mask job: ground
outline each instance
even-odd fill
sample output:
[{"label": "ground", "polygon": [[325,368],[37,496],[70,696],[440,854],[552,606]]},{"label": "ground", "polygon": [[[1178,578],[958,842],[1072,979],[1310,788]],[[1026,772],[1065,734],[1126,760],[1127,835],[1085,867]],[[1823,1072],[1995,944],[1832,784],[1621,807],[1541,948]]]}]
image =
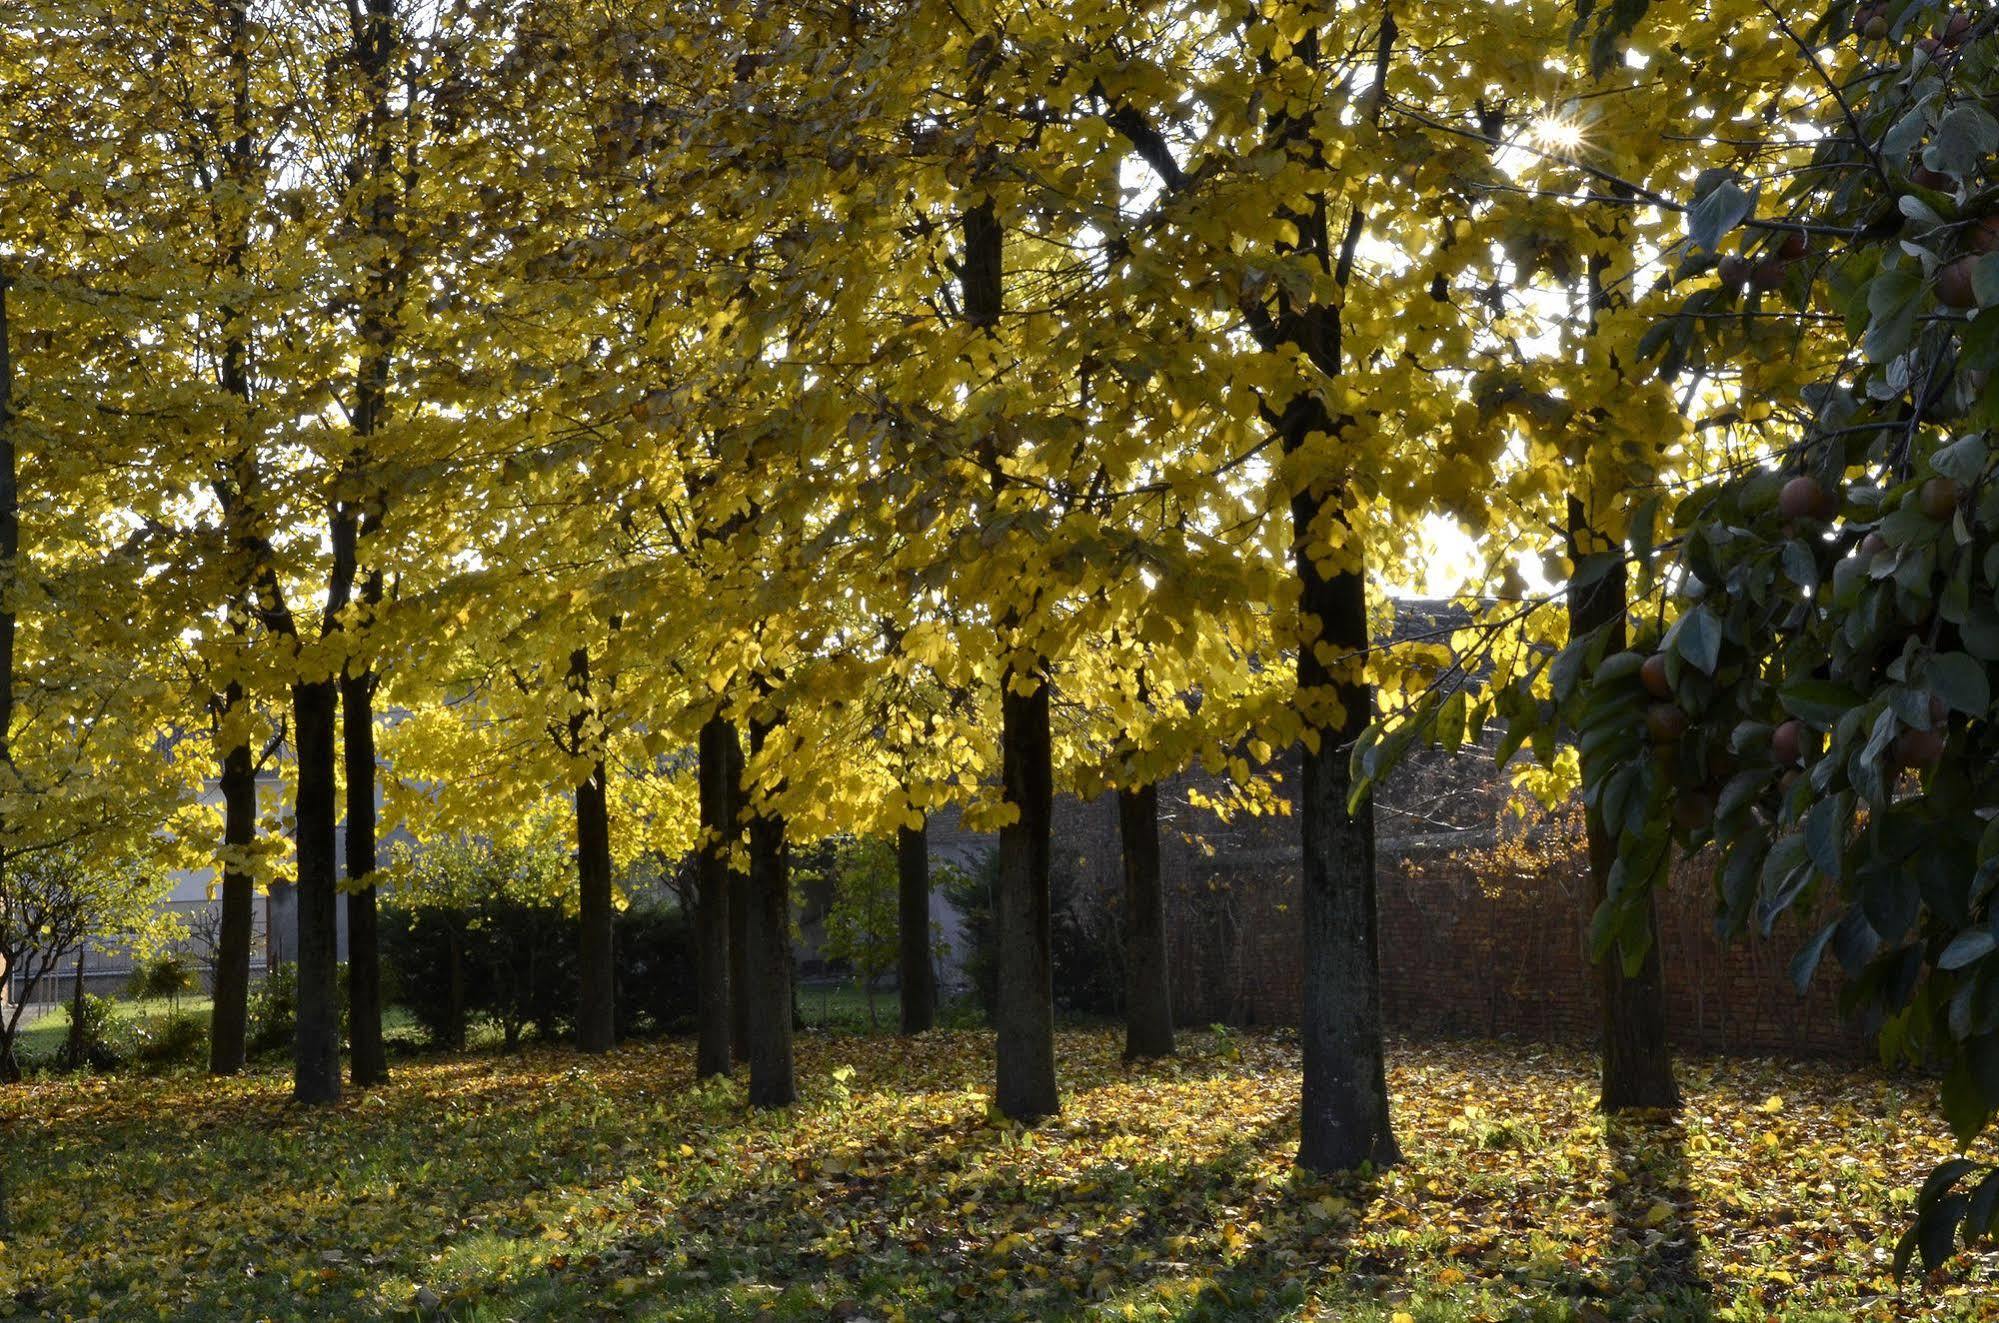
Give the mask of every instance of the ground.
[{"label": "ground", "polygon": [[1376,1178],[1319,1183],[1293,1173],[1297,1052],[1285,1036],[1190,1033],[1183,1060],[1126,1068],[1111,1030],[1063,1032],[1064,1115],[1027,1130],[988,1117],[990,1036],[953,1030],[915,1040],[808,1032],[799,1043],[800,1104],[788,1115],[747,1113],[733,1084],[694,1088],[689,1043],[634,1044],[596,1061],[557,1048],[403,1059],[392,1084],[322,1113],[292,1108],[275,1067],[220,1084],[197,1075],[39,1080],[0,1095],[16,1226],[0,1260],[0,1315],[113,1319],[1040,1319],[1802,1319],[1984,1317],[1992,1265],[1965,1258],[1898,1293],[1886,1263],[1914,1182],[1950,1150],[1924,1082],[1829,1065],[1703,1060],[1687,1064],[1684,1119],[1606,1124],[1593,1112],[1593,1062],[1580,1051],[1505,1044],[1400,1044],[1391,1079],[1406,1164]]}]

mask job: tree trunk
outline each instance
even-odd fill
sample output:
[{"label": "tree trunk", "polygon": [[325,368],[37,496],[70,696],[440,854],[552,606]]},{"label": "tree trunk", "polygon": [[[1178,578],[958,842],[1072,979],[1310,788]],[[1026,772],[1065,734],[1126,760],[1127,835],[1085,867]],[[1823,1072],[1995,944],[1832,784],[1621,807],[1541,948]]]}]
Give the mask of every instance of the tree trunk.
[{"label": "tree trunk", "polygon": [[[369,443],[387,417],[395,330],[392,319],[396,300],[393,245],[400,237],[396,196],[391,186],[395,154],[389,133],[391,76],[396,40],[393,0],[368,0],[354,27],[354,57],[367,87],[366,148],[369,153],[367,231],[378,243],[368,265],[357,330],[361,346],[352,413],[353,443],[341,476],[354,488],[336,496],[331,532],[333,559],[323,632],[370,629],[383,592],[379,567],[361,579],[362,613],[350,623],[339,620],[360,577],[361,544],[377,530],[387,501],[383,488],[369,477]],[[347,873],[351,885],[371,876],[376,866],[375,813],[375,764],[372,699],[376,681],[371,666],[356,665],[340,675],[348,814]],[[348,894],[351,1069],[357,1087],[387,1080],[381,1021],[381,982],[376,894],[372,884]],[[301,1029],[303,1021],[307,900],[301,893]]]},{"label": "tree trunk", "polygon": [[[752,985],[750,928],[752,901],[749,896],[750,879],[731,866],[724,876],[728,894],[727,925],[728,984],[730,995],[729,1025],[732,1060],[747,1063],[751,1054],[751,1027],[754,992]],[[739,823],[742,803],[740,783],[740,744],[731,751],[731,771],[728,781],[731,824]]]},{"label": "tree trunk", "polygon": [[1000,829],[999,873],[995,912],[998,965],[996,1008],[996,1102],[1003,1116],[1029,1122],[1059,1112],[1054,1045],[1050,896],[1050,832],[1052,813],[1052,755],[1049,720],[1050,686],[1042,677],[1032,694],[1020,695],[1008,684],[1002,696],[1002,770],[1006,801],[1018,809],[1016,820]]},{"label": "tree trunk", "polygon": [[1162,885],[1156,785],[1150,783],[1116,794],[1123,862],[1126,975],[1125,1003],[1126,1059],[1169,1056],[1174,1053],[1174,1043],[1165,906]]},{"label": "tree trunk", "polygon": [[85,1034],[86,960],[87,942],[78,946],[73,982],[71,1009],[71,1022],[67,1043],[67,1063],[73,1069],[82,1069],[85,1064],[86,1049]]},{"label": "tree trunk", "polygon": [[[1598,965],[1602,1021],[1601,1108],[1609,1113],[1635,1109],[1676,1109],[1680,1101],[1672,1065],[1657,928],[1656,902],[1648,891],[1646,902],[1649,943],[1643,963],[1635,974],[1628,974],[1615,951]],[[1605,656],[1625,649],[1626,569],[1621,559],[1610,570],[1580,586],[1572,579],[1566,593],[1571,641],[1601,627],[1606,631]],[[1615,835],[1606,828],[1599,806],[1585,806],[1592,912],[1607,899],[1610,872],[1617,855]],[[1584,503],[1572,495],[1567,502],[1567,543],[1572,566],[1579,566],[1592,549],[1612,549],[1609,541],[1592,529]]]},{"label": "tree trunk", "polygon": [[[749,1045],[749,1103],[759,1107],[788,1107],[794,1100],[792,965],[788,868],[784,817],[762,807],[749,818],[750,873],[747,890]],[[773,726],[755,721],[751,722],[752,750],[760,753]]]},{"label": "tree trunk", "polygon": [[[246,1063],[247,1004],[254,922],[254,876],[240,861],[255,842],[258,809],[254,754],[246,742],[228,750],[222,759],[220,785],[225,811],[223,843],[231,861],[223,868],[220,891],[221,919],[215,956],[211,1035],[210,1073],[218,1075],[234,1074]],[[224,719],[245,700],[241,686],[232,682],[224,695]]]},{"label": "tree trunk", "polygon": [[[580,982],[576,1046],[585,1053],[607,1052],[615,1042],[614,916],[606,767],[600,742],[591,751],[595,753],[590,776],[574,788],[580,925],[579,970]],[[576,649],[570,659],[570,680],[586,700],[591,689],[588,650]],[[580,707],[570,721],[570,753],[582,756],[588,743],[586,709]]]},{"label": "tree trunk", "polygon": [[297,763],[295,803],[297,1008],[294,1071],[294,1099],[302,1104],[337,1102],[341,1094],[337,927],[335,730],[338,698],[337,681],[328,678],[293,683],[293,740]]},{"label": "tree trunk", "polygon": [[343,747],[346,784],[346,815],[345,860],[349,889],[347,893],[350,1074],[356,1088],[385,1083],[388,1073],[382,1025],[383,1012],[377,891],[372,879],[377,866],[376,787],[377,764],[372,700],[375,684],[372,672],[364,670],[360,675],[344,675],[341,682]]},{"label": "tree trunk", "polygon": [[1315,647],[1310,622],[1298,654],[1299,694],[1318,744],[1301,750],[1302,919],[1304,936],[1300,1166],[1320,1174],[1391,1163],[1398,1159],[1388,1108],[1379,984],[1373,805],[1367,796],[1349,813],[1351,746],[1369,722],[1373,693],[1362,683],[1336,678],[1317,652],[1320,645],[1347,659],[1340,664],[1351,673],[1368,646],[1364,577],[1354,572],[1321,577],[1306,551],[1307,533],[1321,503],[1308,491],[1293,500],[1303,614],[1319,626]]},{"label": "tree trunk", "polygon": [[600,759],[594,763],[592,775],[574,789],[578,853],[581,931],[579,955],[580,989],[577,1040],[579,1050],[590,1053],[608,1051],[615,1042],[614,958],[614,914],[605,763]]},{"label": "tree trunk", "polygon": [[[1300,788],[1303,973],[1300,1167],[1324,1174],[1398,1160],[1387,1100],[1379,983],[1373,805],[1368,795],[1350,808],[1352,746],[1371,721],[1373,694],[1362,673],[1370,641],[1367,622],[1365,546],[1345,515],[1345,484],[1337,473],[1305,472],[1306,484],[1292,494],[1293,554],[1300,595],[1296,701],[1303,724]],[[1280,290],[1274,322],[1254,330],[1264,349],[1301,352],[1328,378],[1343,372],[1342,303],[1338,298],[1308,297],[1301,301]],[[1358,206],[1349,210],[1337,249],[1331,239],[1329,199],[1315,195],[1305,209],[1281,211],[1299,236],[1289,250],[1309,260],[1342,291],[1348,288],[1367,216]],[[1348,420],[1331,415],[1321,394],[1307,390],[1296,395],[1273,421],[1286,456],[1298,455],[1318,439],[1341,436]],[[1286,108],[1272,112],[1271,142],[1317,169],[1328,166],[1318,119]],[[1384,11],[1377,34],[1374,78],[1382,86],[1398,32],[1391,14]],[[1319,33],[1309,27],[1293,44],[1289,57],[1315,76],[1321,62]],[[1313,549],[1333,563],[1323,569]]]},{"label": "tree trunk", "polygon": [[731,777],[735,760],[730,749],[738,742],[734,726],[719,713],[701,726],[698,747],[699,822],[707,842],[696,861],[694,932],[697,972],[697,1077],[726,1075],[730,1070],[732,1013],[730,939],[732,925],[728,852],[733,833]]},{"label": "tree trunk", "polygon": [[[1052,783],[1048,678],[1037,670],[1024,673],[1010,662],[1002,677],[1002,777],[1006,801],[1019,809],[1016,820],[1000,829],[999,873],[994,916],[998,962],[994,1017],[996,1033],[996,1103],[1003,1115],[1027,1122],[1059,1111],[1054,1054],[1049,875]],[[992,197],[981,189],[976,203],[960,214],[964,248],[960,279],[964,316],[969,325],[996,336],[1004,302],[1004,230]],[[980,442],[997,500],[1006,482],[995,437]],[[1014,683],[1025,678],[1035,684],[1031,694],[1015,694]],[[1004,620],[1009,634],[1020,624],[1017,612],[1010,608]]]},{"label": "tree trunk", "polygon": [[930,885],[927,820],[916,828],[900,827],[897,839],[899,935],[900,1031],[907,1036],[920,1033],[934,1027],[937,997],[936,976],[931,946]]}]

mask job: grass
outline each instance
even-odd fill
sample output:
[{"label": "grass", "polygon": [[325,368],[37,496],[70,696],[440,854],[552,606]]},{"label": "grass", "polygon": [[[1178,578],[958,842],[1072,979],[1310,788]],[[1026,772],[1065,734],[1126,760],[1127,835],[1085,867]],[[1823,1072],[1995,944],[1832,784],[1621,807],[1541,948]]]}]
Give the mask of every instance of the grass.
[{"label": "grass", "polygon": [[1403,1045],[1393,1054],[1391,1079],[1406,1162],[1380,1175],[1322,1183],[1294,1172],[1296,1048],[1285,1036],[1187,1034],[1182,1059],[1127,1068],[1113,1030],[1063,1031],[1064,1115],[1028,1129],[989,1117],[990,1036],[943,1030],[915,1040],[807,1031],[799,1040],[800,1103],[786,1114],[748,1112],[733,1081],[694,1086],[688,1042],[635,1043],[594,1061],[557,1048],[403,1059],[390,1085],[319,1112],[290,1106],[283,1074],[39,1079],[0,1094],[16,1226],[0,1260],[0,1315],[113,1319],[932,1319],[1349,1320],[1371,1323],[1637,1319],[1812,1320],[1990,1317],[1990,1264],[1962,1256],[1930,1281],[1897,1290],[1886,1263],[1915,1182],[1949,1149],[1926,1083],[1830,1065],[1707,1060],[1688,1063],[1683,1117],[1607,1124],[1593,1110],[1593,1062],[1581,1052],[1504,1044]]},{"label": "grass", "polygon": [[[25,1018],[17,1039],[17,1053],[24,1066],[31,1070],[51,1062],[68,1037],[69,1023],[65,1005],[58,1004],[45,1011],[30,1010],[27,1014],[35,1017],[31,1022]],[[176,1004],[167,998],[148,999],[118,998],[111,1001],[112,1032],[115,1037],[171,1015]],[[413,1018],[401,1007],[390,1007],[384,1013],[384,1035],[393,1042],[413,1045],[421,1039]],[[212,998],[205,994],[183,996],[178,1002],[179,1012],[208,1020],[212,1012]],[[498,1042],[497,1030],[488,1035],[473,1034],[475,1046],[485,1046],[487,1036],[495,1046]]]}]

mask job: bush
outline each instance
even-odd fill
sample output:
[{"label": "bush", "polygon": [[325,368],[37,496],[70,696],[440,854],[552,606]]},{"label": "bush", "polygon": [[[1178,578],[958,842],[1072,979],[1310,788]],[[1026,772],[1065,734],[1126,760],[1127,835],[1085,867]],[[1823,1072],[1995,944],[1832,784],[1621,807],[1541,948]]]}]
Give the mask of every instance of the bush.
[{"label": "bush", "polygon": [[618,915],[615,939],[618,1027],[619,1035],[690,1032],[696,1023],[698,987],[691,921],[679,906],[658,901],[635,904]]},{"label": "bush", "polygon": [[204,1058],[208,1039],[207,1018],[195,1012],[175,1010],[163,1016],[146,1019],[135,1025],[131,1034],[132,1058],[143,1065],[155,1069],[196,1063]]},{"label": "bush", "polygon": [[[1051,951],[1054,1000],[1060,1010],[1081,1015],[1112,1016],[1122,1010],[1123,950],[1114,895],[1086,885],[1071,870],[1058,866],[1051,868]],[[941,892],[960,914],[965,943],[964,967],[980,1005],[989,1017],[995,1005],[998,963],[994,903],[998,879],[998,855],[993,850],[975,869],[946,878]]]},{"label": "bush", "polygon": [[80,998],[73,998],[64,1005],[68,1031],[63,1042],[54,1055],[53,1064],[57,1070],[83,1070],[110,1071],[123,1064],[123,1056],[115,1045],[116,1014],[114,1000],[86,993]]},{"label": "bush", "polygon": [[[401,1000],[433,1046],[462,1048],[467,1033],[476,1023],[494,1026],[509,1050],[529,1033],[550,1038],[572,1029],[579,988],[577,964],[579,920],[556,907],[497,898],[469,906],[387,910],[383,921],[383,950]],[[697,993],[689,922],[677,905],[644,902],[616,915],[614,941],[618,1035],[685,1030],[694,1023]]]},{"label": "bush", "polygon": [[295,1037],[297,998],[297,978],[295,965],[281,964],[267,971],[265,978],[250,990],[247,1006],[248,1030],[245,1048],[250,1056],[268,1055],[290,1047]]},{"label": "bush", "polygon": [[[263,979],[251,988],[247,1001],[248,1030],[245,1050],[252,1057],[291,1052],[296,1038],[297,990],[297,970],[294,964],[284,963],[269,971]],[[348,982],[343,964],[337,974],[337,983],[341,1032],[344,1040],[348,1023]]]},{"label": "bush", "polygon": [[383,926],[384,960],[392,968],[405,1005],[434,1046],[461,1047],[473,1022],[490,1023],[500,1030],[505,1048],[515,1048],[527,1031],[551,1037],[571,1024],[576,996],[577,922],[556,907],[497,898],[468,906],[386,910]]},{"label": "bush", "polygon": [[170,950],[135,966],[128,981],[129,996],[141,999],[165,999],[177,1005],[179,998],[195,988],[197,982],[194,967],[186,954]]}]

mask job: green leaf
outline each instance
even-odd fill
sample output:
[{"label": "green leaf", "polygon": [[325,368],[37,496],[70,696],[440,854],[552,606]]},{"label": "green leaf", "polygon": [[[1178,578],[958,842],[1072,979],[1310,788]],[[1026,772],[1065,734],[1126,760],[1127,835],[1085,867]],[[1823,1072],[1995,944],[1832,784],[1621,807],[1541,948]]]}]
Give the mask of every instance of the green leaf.
[{"label": "green leaf", "polygon": [[1970,716],[1981,717],[1989,710],[1991,700],[1989,679],[1984,666],[1976,659],[1964,652],[1949,652],[1933,656],[1925,672],[1930,689],[1952,709]]},{"label": "green leaf", "polygon": [[1822,798],[1813,805],[1807,816],[1805,827],[1806,851],[1814,866],[1823,874],[1836,881],[1842,876],[1842,852],[1846,817],[1849,807],[1846,794]]},{"label": "green leaf", "polygon": [[1800,995],[1807,993],[1812,978],[1822,959],[1824,951],[1839,927],[1839,921],[1835,920],[1823,926],[1819,931],[1794,957],[1790,963],[1788,973],[1791,981]]},{"label": "green leaf", "polygon": [[1931,458],[1931,465],[1936,473],[1967,484],[1975,482],[1984,470],[1989,453],[1984,437],[1974,434],[1960,439],[1938,450]]},{"label": "green leaf", "polygon": [[1675,652],[1704,674],[1712,675],[1718,665],[1722,635],[1722,624],[1704,604],[1695,608],[1680,618],[1672,628],[1669,640]]},{"label": "green leaf", "polygon": [[1923,162],[1930,169],[1953,175],[1969,174],[1976,170],[1984,157],[1999,147],[1999,121],[1974,102],[1964,101],[1956,105],[1939,123],[1922,155]]},{"label": "green leaf", "polygon": [[1690,208],[1687,214],[1690,241],[1697,248],[1716,251],[1722,237],[1737,227],[1751,212],[1754,200],[1752,195],[1744,191],[1732,177],[1720,182]]},{"label": "green leaf", "polygon": [[1966,1063],[1961,1058],[1945,1075],[1941,1092],[1941,1101],[1945,1118],[1958,1142],[1968,1145],[1983,1130],[1991,1115],[1992,1109]]},{"label": "green leaf", "polygon": [[1956,970],[1984,957],[1999,946],[1999,940],[1988,929],[1980,928],[1961,932],[1947,945],[1937,959],[1937,967],[1944,970]]},{"label": "green leaf", "polygon": [[1779,692],[1779,700],[1785,711],[1819,730],[1830,731],[1847,712],[1860,705],[1862,700],[1856,692],[1834,682],[1812,678],[1804,678],[1785,684]]},{"label": "green leaf", "polygon": [[1863,351],[1870,363],[1886,363],[1906,352],[1912,343],[1925,289],[1920,272],[1904,268],[1882,272],[1870,282],[1868,290],[1869,325],[1863,338]]}]

